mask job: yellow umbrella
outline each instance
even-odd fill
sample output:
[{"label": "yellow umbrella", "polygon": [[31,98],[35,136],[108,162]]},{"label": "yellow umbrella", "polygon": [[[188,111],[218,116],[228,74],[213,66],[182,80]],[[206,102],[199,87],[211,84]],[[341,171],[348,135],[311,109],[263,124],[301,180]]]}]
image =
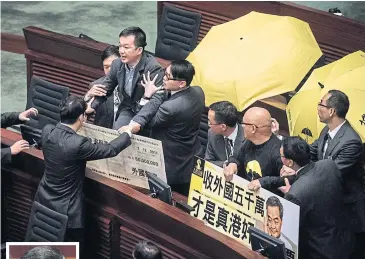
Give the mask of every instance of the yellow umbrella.
[{"label": "yellow umbrella", "polygon": [[244,16],[229,22],[211,28],[203,40],[187,58],[194,65],[196,72],[192,85],[200,85],[205,93],[206,106],[217,101],[227,100],[235,104],[239,110],[243,110],[257,100],[266,98],[294,90],[319,58],[321,57],[322,53],[307,23],[292,17],[280,16],[252,12]]},{"label": "yellow umbrella", "polygon": [[317,114],[317,104],[328,91],[334,89],[342,91],[349,97],[350,107],[346,118],[361,137],[365,143],[365,53],[362,51],[358,51],[343,57],[343,58],[325,66],[314,70],[310,77],[300,90],[290,101],[286,109],[290,134],[296,136],[300,136],[307,140],[308,143],[311,143],[320,136],[319,135],[325,124],[320,122]]}]

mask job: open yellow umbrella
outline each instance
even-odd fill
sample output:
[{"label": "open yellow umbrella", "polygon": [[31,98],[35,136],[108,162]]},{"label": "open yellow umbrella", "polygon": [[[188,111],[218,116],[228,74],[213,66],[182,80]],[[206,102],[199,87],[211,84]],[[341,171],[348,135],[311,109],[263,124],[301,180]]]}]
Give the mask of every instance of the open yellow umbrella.
[{"label": "open yellow umbrella", "polygon": [[342,91],[349,97],[350,107],[346,118],[361,137],[365,143],[365,53],[362,51],[358,51],[343,57],[343,58],[325,66],[314,70],[313,72],[301,89],[290,101],[286,109],[290,134],[293,136],[300,136],[307,140],[308,143],[311,143],[320,136],[319,135],[325,124],[320,122],[317,113],[317,104],[328,91],[334,89]]},{"label": "open yellow umbrella", "polygon": [[322,53],[307,23],[292,17],[280,16],[252,12],[244,16],[229,22],[211,28],[203,40],[187,58],[194,65],[196,72],[192,85],[200,85],[204,91],[207,106],[216,101],[228,100],[235,104],[239,110],[243,110],[257,100],[270,97],[294,90],[319,58],[321,57]]}]

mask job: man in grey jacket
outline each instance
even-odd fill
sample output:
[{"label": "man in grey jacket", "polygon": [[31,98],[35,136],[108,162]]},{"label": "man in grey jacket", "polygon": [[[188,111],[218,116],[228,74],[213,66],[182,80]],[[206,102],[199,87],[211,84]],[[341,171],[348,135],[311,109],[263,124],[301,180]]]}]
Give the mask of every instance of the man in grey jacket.
[{"label": "man in grey jacket", "polygon": [[94,100],[90,102],[89,108],[87,109],[87,113],[94,113],[101,103],[105,102],[108,97],[112,95],[115,88],[118,87],[119,96],[120,102],[113,128],[118,129],[123,126],[128,125],[131,120],[138,112],[138,103],[144,95],[144,88],[141,83],[143,75],[149,72],[153,79],[156,77],[156,83],[158,86],[162,85],[163,69],[156,59],[152,55],[145,52],[144,49],[147,44],[146,41],[146,36],[143,30],[138,27],[130,27],[123,30],[119,36],[119,46],[120,58],[113,61],[110,72],[106,76],[101,84],[96,86],[104,87],[106,91],[105,95],[96,96]]}]

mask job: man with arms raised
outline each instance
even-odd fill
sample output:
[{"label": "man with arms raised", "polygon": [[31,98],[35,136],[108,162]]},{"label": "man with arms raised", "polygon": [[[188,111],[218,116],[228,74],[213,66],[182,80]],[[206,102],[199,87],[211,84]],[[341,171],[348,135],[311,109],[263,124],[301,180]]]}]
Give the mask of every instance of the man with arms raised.
[{"label": "man with arms raised", "polygon": [[108,97],[112,95],[115,88],[118,87],[120,103],[116,114],[113,128],[118,129],[123,126],[128,125],[131,120],[138,112],[138,103],[144,95],[144,88],[141,83],[143,75],[150,71],[150,77],[155,78],[155,82],[157,86],[162,86],[163,69],[154,57],[144,51],[146,44],[146,36],[143,30],[138,27],[130,27],[123,30],[119,36],[119,50],[121,58],[114,61],[110,71],[101,84],[95,86],[105,88],[106,92],[105,96],[101,95],[95,97],[87,111],[87,113],[93,113],[101,103],[105,102]]},{"label": "man with arms raised", "polygon": [[[119,98],[118,87],[116,87],[112,95],[109,96],[104,103],[100,104],[96,110],[94,124],[100,126],[108,128],[113,128],[113,122],[114,124],[116,114],[118,110],[120,102]],[[102,53],[101,57],[103,65],[105,76],[96,80],[90,84],[91,88],[86,94],[84,98],[86,102],[90,101],[94,96],[106,96],[106,92],[105,88],[100,86],[108,73],[110,72],[111,66],[113,61],[120,58],[118,47],[114,46],[108,46]]]},{"label": "man with arms raised", "polygon": [[145,93],[146,99],[142,99],[144,106],[130,124],[133,128],[132,132],[134,133],[139,131],[141,127],[147,127],[151,128],[151,133],[150,137],[161,141],[163,147],[167,180],[173,190],[187,196],[190,184],[190,180],[193,169],[194,156],[199,147],[198,135],[201,116],[204,109],[204,94],[202,90],[199,86],[189,86],[195,73],[195,69],[191,63],[185,60],[172,61],[170,66],[167,67],[163,80],[164,89],[168,91],[160,93],[159,89],[156,85],[155,78],[151,81],[149,75],[144,79]]}]

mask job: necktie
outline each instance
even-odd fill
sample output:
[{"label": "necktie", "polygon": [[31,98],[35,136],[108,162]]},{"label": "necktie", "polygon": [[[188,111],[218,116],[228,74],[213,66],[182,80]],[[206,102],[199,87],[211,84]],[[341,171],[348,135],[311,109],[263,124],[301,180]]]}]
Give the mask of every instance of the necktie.
[{"label": "necktie", "polygon": [[227,159],[233,154],[233,144],[232,140],[227,137],[224,138],[225,142],[225,146]]},{"label": "necktie", "polygon": [[328,134],[330,133],[327,133],[324,139],[325,141],[323,152],[323,158],[327,157],[325,156],[327,155],[325,155],[328,148],[332,139],[330,135]]}]

